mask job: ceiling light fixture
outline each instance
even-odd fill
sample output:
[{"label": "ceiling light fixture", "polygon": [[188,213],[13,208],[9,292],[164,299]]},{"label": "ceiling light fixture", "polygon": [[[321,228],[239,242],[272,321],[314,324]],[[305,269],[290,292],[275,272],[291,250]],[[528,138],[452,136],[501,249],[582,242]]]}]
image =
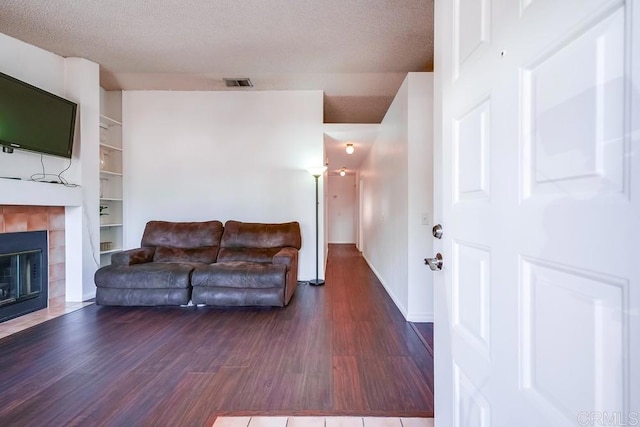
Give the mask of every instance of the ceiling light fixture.
[{"label": "ceiling light fixture", "polygon": [[339,173],[340,176],[344,177],[346,174],[346,168],[344,167],[342,167]]},{"label": "ceiling light fixture", "polygon": [[355,150],[353,144],[346,144],[346,153],[349,154],[353,154]]}]

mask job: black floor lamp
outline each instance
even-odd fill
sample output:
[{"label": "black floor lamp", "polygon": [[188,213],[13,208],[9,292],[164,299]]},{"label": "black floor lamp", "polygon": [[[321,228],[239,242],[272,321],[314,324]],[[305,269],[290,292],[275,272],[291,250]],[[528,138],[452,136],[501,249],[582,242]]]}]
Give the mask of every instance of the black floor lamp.
[{"label": "black floor lamp", "polygon": [[327,168],[325,165],[321,167],[308,168],[309,173],[314,177],[315,181],[315,232],[316,244],[316,260],[315,279],[310,280],[308,284],[316,286],[324,285],[324,280],[319,279],[319,204],[318,181],[320,176],[325,172]]}]

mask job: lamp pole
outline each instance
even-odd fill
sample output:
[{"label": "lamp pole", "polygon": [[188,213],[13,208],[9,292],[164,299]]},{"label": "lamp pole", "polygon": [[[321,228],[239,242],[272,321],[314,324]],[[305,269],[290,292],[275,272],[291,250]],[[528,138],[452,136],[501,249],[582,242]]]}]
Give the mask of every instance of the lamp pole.
[{"label": "lamp pole", "polygon": [[310,280],[308,284],[316,286],[324,285],[324,280],[319,279],[319,192],[318,188],[319,186],[318,182],[319,178],[326,169],[326,167],[319,168],[315,168],[308,170],[313,176],[315,180],[315,227],[316,249],[315,279]]}]

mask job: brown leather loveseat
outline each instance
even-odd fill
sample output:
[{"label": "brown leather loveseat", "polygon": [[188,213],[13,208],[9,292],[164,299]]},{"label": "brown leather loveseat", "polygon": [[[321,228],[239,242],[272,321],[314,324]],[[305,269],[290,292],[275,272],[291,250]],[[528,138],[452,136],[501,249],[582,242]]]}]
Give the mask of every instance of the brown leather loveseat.
[{"label": "brown leather loveseat", "polygon": [[149,221],[145,227],[140,248],[125,251],[112,255],[112,265],[102,267],[95,273],[96,293],[96,304],[102,305],[140,306],[159,305],[188,305],[191,300],[198,305],[233,306],[284,306],[288,304],[297,286],[298,252],[301,246],[300,226],[297,222],[278,224],[244,223],[228,220],[224,227],[220,221],[187,222]]}]

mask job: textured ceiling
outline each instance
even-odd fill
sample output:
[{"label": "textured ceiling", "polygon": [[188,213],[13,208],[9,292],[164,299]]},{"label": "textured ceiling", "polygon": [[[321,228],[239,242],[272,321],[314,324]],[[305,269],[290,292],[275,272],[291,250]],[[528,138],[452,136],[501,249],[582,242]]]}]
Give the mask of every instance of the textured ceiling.
[{"label": "textured ceiling", "polygon": [[66,57],[84,57],[101,65],[101,84],[109,89],[225,90],[221,77],[250,77],[254,88],[239,90],[273,90],[304,89],[325,91],[325,123],[379,123],[407,72],[433,70],[433,0],[162,0],[111,0],[107,1],[63,0],[30,1],[20,0],[2,0],[0,11],[0,32]]}]

